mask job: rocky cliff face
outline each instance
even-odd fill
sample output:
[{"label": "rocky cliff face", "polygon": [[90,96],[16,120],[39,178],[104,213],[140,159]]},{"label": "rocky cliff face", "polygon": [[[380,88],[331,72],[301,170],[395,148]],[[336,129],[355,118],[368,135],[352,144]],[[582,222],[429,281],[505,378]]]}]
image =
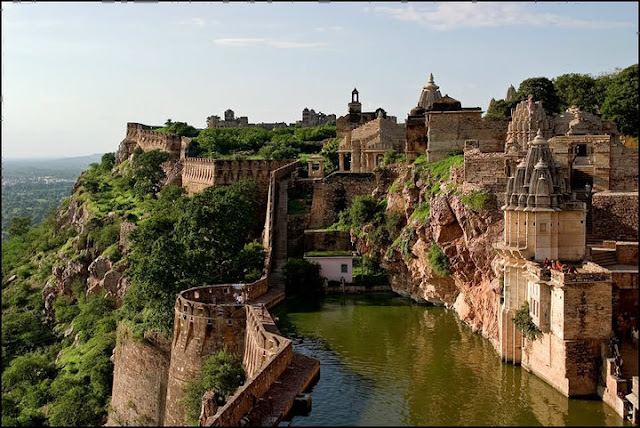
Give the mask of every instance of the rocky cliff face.
[{"label": "rocky cliff face", "polygon": [[[114,299],[119,307],[130,284],[130,278],[124,275],[127,265],[122,262],[115,262],[107,257],[101,255],[95,256],[95,252],[90,243],[83,236],[86,232],[91,213],[85,204],[72,197],[65,210],[59,212],[57,220],[57,227],[65,229],[74,228],[77,235],[72,241],[72,249],[75,256],[66,251],[60,251],[57,256],[59,261],[52,268],[52,277],[44,286],[42,293],[45,308],[44,313],[45,319],[50,322],[55,319],[53,302],[58,295],[72,295],[72,287],[74,283],[81,283],[86,289],[87,294],[100,294],[102,290],[106,291],[105,297]],[[124,253],[128,250],[130,243],[128,238],[130,233],[136,227],[133,223],[122,221],[119,236],[119,252]],[[115,213],[108,213],[107,218],[115,217]],[[79,180],[74,187],[73,192],[77,189]]]},{"label": "rocky cliff face", "polygon": [[[406,169],[398,175],[405,185],[387,194],[387,210],[401,213],[406,223],[400,238],[409,250],[405,253],[394,246],[380,249],[377,255],[390,277],[393,290],[416,300],[444,305],[455,310],[462,320],[495,344],[498,338],[497,313],[500,296],[500,281],[494,270],[495,251],[491,245],[501,238],[503,227],[503,215],[494,202],[477,212],[465,206],[457,189],[441,182],[441,188],[450,190],[429,197],[427,186],[422,180],[412,178],[412,171]],[[451,275],[442,276],[435,272],[428,259],[428,253],[433,243],[437,244],[448,257]],[[416,207],[428,198],[430,203],[430,215],[421,221],[411,217]],[[358,243],[361,252],[370,254],[374,251],[368,243],[366,237]]]}]

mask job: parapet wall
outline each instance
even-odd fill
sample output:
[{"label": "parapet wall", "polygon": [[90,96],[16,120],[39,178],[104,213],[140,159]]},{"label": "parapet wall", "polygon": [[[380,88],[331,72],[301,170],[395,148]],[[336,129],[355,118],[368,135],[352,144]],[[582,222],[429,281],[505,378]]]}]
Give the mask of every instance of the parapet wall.
[{"label": "parapet wall", "polygon": [[266,251],[265,264],[265,275],[267,278],[271,271],[271,264],[273,243],[275,227],[275,219],[277,204],[277,183],[284,177],[296,170],[300,162],[296,160],[274,170],[270,174],[267,201],[265,224],[262,237],[262,244]]},{"label": "parapet wall", "polygon": [[319,228],[337,221],[339,212],[349,207],[356,196],[361,195],[371,195],[375,188],[386,190],[390,186],[391,182],[386,175],[378,173],[345,173],[335,172],[325,177],[322,181],[314,182],[314,187],[310,217],[309,228]]},{"label": "parapet wall", "polygon": [[592,195],[592,206],[593,232],[594,236],[606,239],[610,239],[632,241],[638,241],[638,192],[599,192]]},{"label": "parapet wall", "polygon": [[266,393],[282,374],[292,361],[293,355],[293,348],[290,340],[276,334],[266,331],[263,322],[274,324],[266,310],[264,316],[256,309],[251,306],[246,306],[246,327],[245,348],[243,362],[247,371],[247,380],[215,415],[214,417],[207,421],[207,426],[237,426],[241,418],[249,412],[260,398]]},{"label": "parapet wall", "polygon": [[212,159],[185,157],[182,178],[182,182],[188,193],[192,194],[210,186],[220,186],[233,184],[244,179],[252,179],[257,181],[260,194],[266,193],[269,184],[270,172],[282,167],[292,162],[292,160],[246,160]]},{"label": "parapet wall", "polygon": [[175,134],[153,131],[153,127],[136,123],[127,123],[127,131],[126,138],[132,141],[145,152],[157,149],[168,152],[173,160],[179,160],[182,146],[182,137]]}]

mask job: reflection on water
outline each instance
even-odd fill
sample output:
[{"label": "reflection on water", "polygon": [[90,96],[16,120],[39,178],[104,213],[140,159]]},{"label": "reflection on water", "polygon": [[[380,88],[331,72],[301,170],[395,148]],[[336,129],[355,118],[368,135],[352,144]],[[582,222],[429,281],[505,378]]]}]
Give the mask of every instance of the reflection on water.
[{"label": "reflection on water", "polygon": [[421,305],[390,293],[384,294],[329,296],[320,301],[289,300],[274,309],[281,332],[292,340],[296,351],[319,359],[321,363],[320,379],[313,389],[311,413],[307,416],[294,416],[291,425],[570,425],[622,425],[622,419],[600,400],[568,399],[538,378],[515,366],[502,363],[491,344],[459,321],[453,312],[444,308]]}]

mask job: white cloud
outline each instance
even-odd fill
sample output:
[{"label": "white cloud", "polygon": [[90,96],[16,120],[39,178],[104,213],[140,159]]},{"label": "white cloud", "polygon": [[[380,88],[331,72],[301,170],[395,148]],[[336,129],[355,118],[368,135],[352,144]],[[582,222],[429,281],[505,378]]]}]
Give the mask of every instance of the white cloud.
[{"label": "white cloud", "polygon": [[215,39],[214,43],[224,46],[237,47],[267,46],[277,48],[288,49],[313,48],[327,46],[327,43],[323,42],[303,42],[291,41],[275,40],[260,38],[224,38],[220,39]]},{"label": "white cloud", "polygon": [[391,16],[400,20],[416,22],[435,30],[445,31],[460,28],[498,27],[503,26],[535,26],[539,27],[552,26],[566,28],[599,29],[609,29],[629,26],[629,22],[593,21],[584,20],[548,13],[536,13],[525,5],[517,3],[471,2],[457,2],[455,3],[440,3],[428,8],[416,8],[411,4],[406,7],[373,6],[373,11]]}]

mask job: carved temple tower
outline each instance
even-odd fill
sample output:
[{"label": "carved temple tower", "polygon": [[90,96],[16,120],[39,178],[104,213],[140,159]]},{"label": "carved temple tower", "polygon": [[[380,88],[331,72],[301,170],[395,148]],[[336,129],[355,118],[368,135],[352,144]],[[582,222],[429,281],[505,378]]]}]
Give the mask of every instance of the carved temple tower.
[{"label": "carved temple tower", "polygon": [[[499,328],[499,353],[504,361],[522,365],[567,396],[595,394],[598,378],[597,368],[600,343],[608,334],[611,323],[611,273],[597,264],[585,261],[586,235],[586,206],[572,195],[565,173],[553,158],[551,150],[540,129],[530,143],[525,157],[508,180],[503,209],[505,225],[503,243],[494,245],[500,255],[504,278],[503,302],[498,314]],[[534,338],[525,338],[512,322],[516,312],[526,301],[529,306],[529,315],[540,333]],[[546,259],[555,260],[568,267],[563,270],[545,268],[542,262]]]},{"label": "carved temple tower", "polygon": [[[526,271],[530,261],[541,262],[545,259],[561,259],[565,261],[579,261],[583,259],[585,250],[585,208],[583,203],[570,201],[571,196],[567,181],[554,161],[548,144],[539,130],[535,139],[531,142],[525,158],[518,164],[514,175],[508,179],[505,203],[503,207],[505,224],[504,235],[504,243],[496,245],[496,249],[501,253],[504,270],[504,299],[499,316],[499,329],[500,353],[503,360],[520,364],[521,357],[522,335],[515,327],[512,320],[515,311],[526,301],[529,287]],[[541,317],[547,321],[548,313]]]},{"label": "carved temple tower", "polygon": [[427,110],[433,107],[433,103],[438,100],[442,98],[442,96],[439,90],[439,86],[434,83],[433,74],[430,74],[429,78],[428,83],[424,86],[419,99],[417,107]]}]

